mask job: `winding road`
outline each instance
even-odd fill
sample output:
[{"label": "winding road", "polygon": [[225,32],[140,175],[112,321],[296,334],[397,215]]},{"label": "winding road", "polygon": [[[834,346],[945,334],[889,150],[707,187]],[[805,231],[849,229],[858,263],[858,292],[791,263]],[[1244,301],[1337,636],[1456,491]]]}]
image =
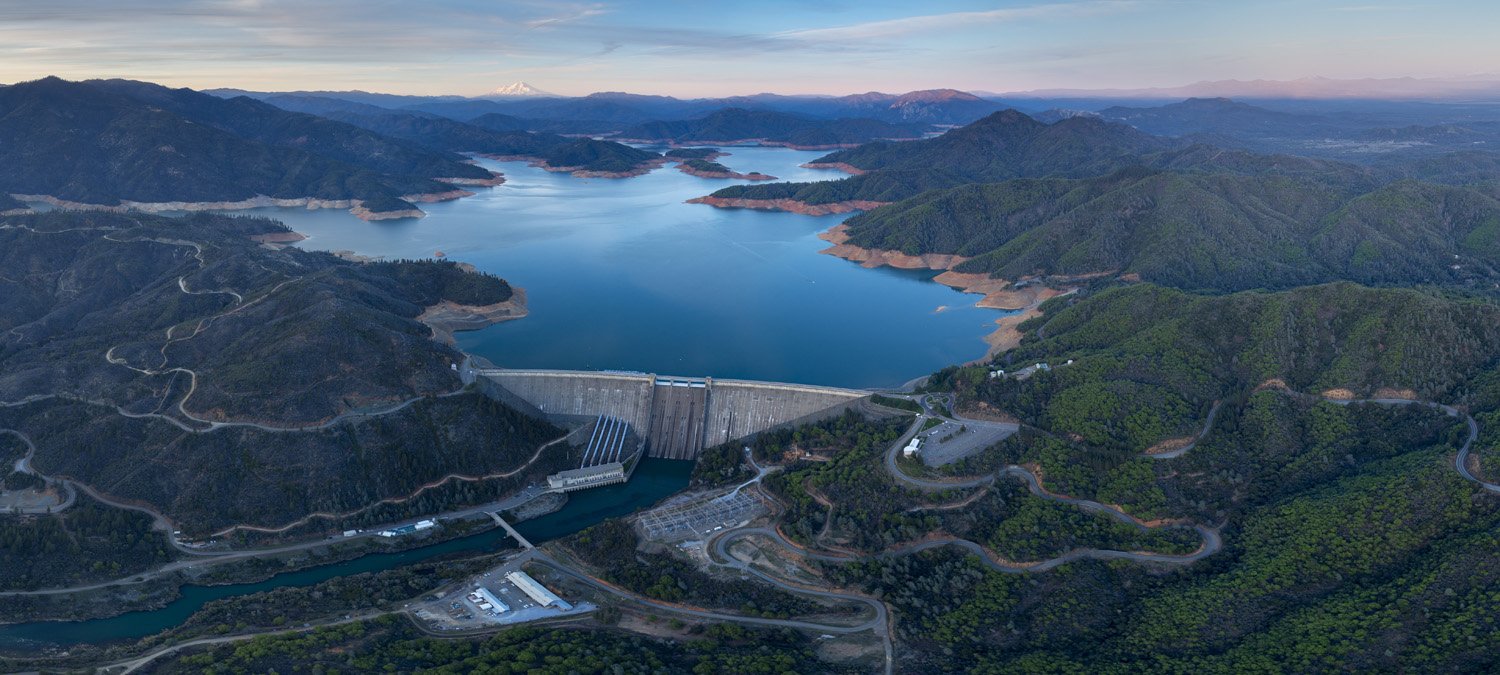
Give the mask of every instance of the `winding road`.
[{"label": "winding road", "polygon": [[[886,672],[890,674],[894,665],[894,647],[889,612],[882,601],[869,597],[809,587],[779,579],[754,568],[729,552],[734,542],[747,537],[762,537],[802,558],[837,564],[901,557],[944,546],[956,546],[976,555],[987,568],[1002,573],[1042,572],[1081,559],[1117,560],[1178,565],[1190,564],[1220,551],[1224,544],[1217,530],[1198,523],[1192,526],[1204,541],[1196,551],[1182,555],[1100,549],[1077,549],[1056,557],[1032,563],[1016,563],[1004,560],[974,541],[955,537],[935,537],[871,555],[855,555],[808,549],[789,540],[775,527],[738,527],[711,537],[708,543],[712,563],[741,571],[787,592],[833,600],[861,602],[875,609],[875,618],[855,628],[874,630],[882,636],[886,654]],[[1115,507],[1090,500],[1047,492],[1032,469],[1010,464],[989,475],[957,480],[932,480],[906,475],[896,461],[897,454],[911,436],[919,432],[927,417],[920,414],[910,429],[885,453],[884,464],[893,479],[926,492],[988,486],[1006,474],[1023,479],[1031,495],[1098,513],[1140,529],[1182,525],[1169,523],[1149,524]],[[1465,420],[1470,433],[1454,459],[1458,474],[1492,493],[1500,494],[1500,485],[1482,480],[1471,472],[1467,465],[1479,428],[1475,419],[1451,406],[1434,402],[1403,399],[1335,399],[1279,389],[1294,397],[1340,404],[1423,405]],[[1200,433],[1186,447],[1153,456],[1160,459],[1178,458],[1193,448],[1209,433],[1221,408],[1221,402],[1215,402]],[[756,463],[746,447],[747,459],[760,478],[769,471]],[[731,620],[744,621],[745,617],[735,617]],[[930,410],[924,400],[923,410]]]},{"label": "winding road", "polygon": [[1465,479],[1475,483],[1483,489],[1491,493],[1500,494],[1500,484],[1486,481],[1472,473],[1468,466],[1473,444],[1478,440],[1479,426],[1474,418],[1452,406],[1435,402],[1415,399],[1387,398],[1341,399],[1302,393],[1279,387],[1265,389],[1304,400],[1329,402],[1337,405],[1372,404],[1393,406],[1398,405],[1417,405],[1439,410],[1451,417],[1462,418],[1466,423],[1469,433],[1464,443],[1455,456],[1455,470]]}]

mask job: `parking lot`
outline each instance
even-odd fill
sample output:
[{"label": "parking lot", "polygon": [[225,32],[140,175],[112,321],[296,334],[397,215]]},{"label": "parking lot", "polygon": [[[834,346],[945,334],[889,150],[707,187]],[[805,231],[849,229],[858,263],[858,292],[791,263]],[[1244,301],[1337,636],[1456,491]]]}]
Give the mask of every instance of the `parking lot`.
[{"label": "parking lot", "polygon": [[[509,563],[477,576],[413,609],[414,615],[436,631],[466,631],[497,625],[515,624],[570,614],[592,611],[596,607],[583,601],[568,609],[539,605],[504,575],[516,568]],[[503,612],[496,608],[485,610],[471,596],[479,587],[488,590],[508,608]]]},{"label": "parking lot", "polygon": [[929,466],[941,466],[975,454],[1003,440],[1016,432],[1018,427],[1013,424],[986,422],[968,420],[958,421],[945,420],[943,423],[922,433],[921,460]]}]

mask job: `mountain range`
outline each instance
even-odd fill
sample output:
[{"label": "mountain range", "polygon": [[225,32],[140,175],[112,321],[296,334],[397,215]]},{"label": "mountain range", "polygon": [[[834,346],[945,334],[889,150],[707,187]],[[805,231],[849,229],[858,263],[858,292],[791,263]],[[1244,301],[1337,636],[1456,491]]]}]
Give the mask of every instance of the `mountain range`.
[{"label": "mountain range", "polygon": [[789,113],[727,108],[697,119],[649,122],[629,127],[611,136],[619,140],[687,145],[719,144],[753,142],[812,150],[851,147],[875,140],[920,138],[929,126],[916,124],[895,124],[867,118],[818,119]]},{"label": "mountain range", "polygon": [[1417,78],[1413,77],[1346,79],[1319,77],[1308,77],[1291,80],[1230,80],[1202,81],[1184,86],[1119,89],[1046,89],[1000,93],[992,92],[975,92],[985,96],[995,98],[1103,98],[1176,99],[1196,97],[1224,97],[1278,99],[1341,99],[1396,100],[1411,99],[1434,100],[1469,100],[1493,97],[1500,93],[1500,75],[1480,75],[1464,78]]},{"label": "mountain range", "polygon": [[1000,103],[953,89],[937,89],[894,94],[875,92],[845,96],[794,96],[774,94],[692,99],[604,91],[580,97],[541,96],[509,97],[412,96],[350,91],[255,92],[236,89],[214,89],[204,92],[225,97],[245,96],[258,99],[278,97],[309,97],[347,101],[360,104],[432,113],[466,121],[487,113],[498,113],[521,118],[597,122],[615,124],[615,130],[643,122],[699,118],[726,108],[782,112],[827,119],[863,117],[892,123],[965,124],[1006,107]]}]

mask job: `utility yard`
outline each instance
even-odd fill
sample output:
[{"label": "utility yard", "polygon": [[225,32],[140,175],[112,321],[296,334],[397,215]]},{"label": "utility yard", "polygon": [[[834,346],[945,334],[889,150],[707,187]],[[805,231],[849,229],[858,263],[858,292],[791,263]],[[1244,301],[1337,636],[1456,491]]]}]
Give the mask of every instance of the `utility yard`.
[{"label": "utility yard", "polygon": [[759,497],[748,490],[736,490],[711,498],[664,506],[642,513],[639,522],[647,538],[660,541],[671,541],[702,538],[711,534],[746,522],[766,513],[767,509]]}]

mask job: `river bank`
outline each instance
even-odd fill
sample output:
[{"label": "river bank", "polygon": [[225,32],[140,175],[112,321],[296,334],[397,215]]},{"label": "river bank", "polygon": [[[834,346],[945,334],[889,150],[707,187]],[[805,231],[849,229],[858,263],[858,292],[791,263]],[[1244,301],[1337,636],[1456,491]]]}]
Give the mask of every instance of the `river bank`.
[{"label": "river bank", "polygon": [[[279,572],[260,582],[210,586],[183,584],[180,597],[150,611],[133,611],[85,621],[46,621],[0,625],[0,652],[65,653],[71,645],[108,643],[140,639],[182,624],[209,602],[287,587],[312,586],[334,578],[391,569],[457,553],[488,553],[514,545],[501,527],[487,527],[483,531],[401,551],[366,554],[346,561],[318,565],[292,572]],[[644,458],[629,482],[571,494],[561,509],[514,525],[531,542],[539,543],[567,536],[604,520],[633,513],[687,487],[693,462]]]}]

